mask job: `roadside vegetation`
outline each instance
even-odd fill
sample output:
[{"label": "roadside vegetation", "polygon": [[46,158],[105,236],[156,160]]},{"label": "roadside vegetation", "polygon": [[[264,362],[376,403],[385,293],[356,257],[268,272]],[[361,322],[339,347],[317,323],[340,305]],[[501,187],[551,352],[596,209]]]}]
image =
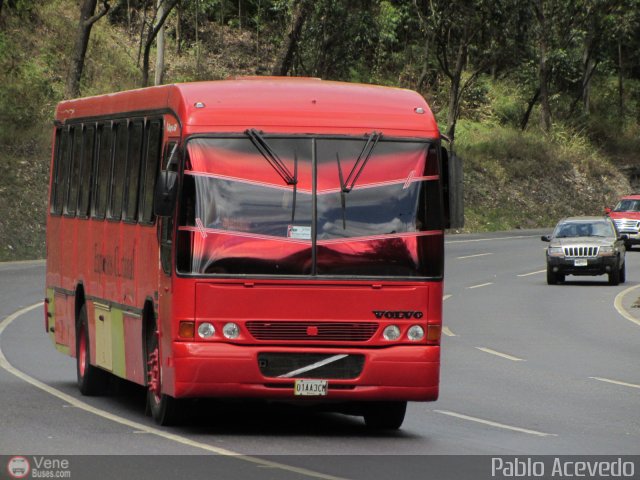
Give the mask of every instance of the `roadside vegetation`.
[{"label": "roadside vegetation", "polygon": [[[633,188],[625,172],[640,167],[640,9],[639,0],[539,0],[531,2],[504,1],[500,11],[489,0],[360,0],[354,1],[324,0],[181,0],[166,19],[164,83],[228,78],[239,75],[266,75],[277,73],[398,86],[420,91],[431,104],[443,132],[453,138],[455,152],[464,160],[465,226],[461,232],[549,227],[564,215],[597,214]],[[0,253],[0,260],[42,258],[45,254],[44,236],[52,120],[56,103],[64,99],[81,6],[86,0],[0,0]],[[79,86],[82,97],[141,87],[144,26],[153,25],[157,0],[111,0],[109,12],[93,26]],[[154,76],[155,44],[151,51],[151,84]],[[286,46],[293,52],[286,64]]]}]

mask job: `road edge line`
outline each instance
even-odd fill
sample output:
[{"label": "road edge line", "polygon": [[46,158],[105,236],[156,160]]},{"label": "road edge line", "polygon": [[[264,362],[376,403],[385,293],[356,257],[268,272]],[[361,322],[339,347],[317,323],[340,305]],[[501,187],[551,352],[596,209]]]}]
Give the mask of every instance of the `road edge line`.
[{"label": "road edge line", "polygon": [[[233,457],[257,465],[286,471],[324,480],[346,480],[343,478],[330,475],[263,459],[216,447],[205,443],[194,441],[176,434],[166,432],[116,415],[101,409],[94,407],[48,385],[15,368],[6,358],[0,344],[0,367],[9,373],[39,389],[67,403],[84,411],[138,431],[142,431],[187,446],[207,451],[222,456]],[[0,321],[0,338],[6,328],[15,320],[21,316],[43,305],[42,301],[13,313]]]},{"label": "road edge line", "polygon": [[623,307],[622,302],[623,298],[629,293],[634,290],[640,288],[640,285],[635,285],[624,290],[617,295],[616,296],[614,302],[614,307],[622,317],[639,326],[640,326],[640,321],[634,317]]}]

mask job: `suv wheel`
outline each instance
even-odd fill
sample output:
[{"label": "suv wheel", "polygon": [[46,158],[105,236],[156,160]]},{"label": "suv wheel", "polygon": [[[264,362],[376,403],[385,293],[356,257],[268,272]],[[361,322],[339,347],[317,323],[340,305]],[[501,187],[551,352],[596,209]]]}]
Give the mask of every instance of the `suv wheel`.
[{"label": "suv wheel", "polygon": [[557,273],[553,272],[552,267],[548,266],[547,266],[547,283],[550,285],[556,285],[558,282],[558,278]]}]

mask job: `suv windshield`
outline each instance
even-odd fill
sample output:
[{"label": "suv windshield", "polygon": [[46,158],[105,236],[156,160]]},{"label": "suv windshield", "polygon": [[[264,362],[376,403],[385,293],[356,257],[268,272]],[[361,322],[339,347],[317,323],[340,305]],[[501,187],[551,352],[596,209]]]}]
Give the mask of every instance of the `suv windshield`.
[{"label": "suv windshield", "polygon": [[559,224],[556,228],[554,235],[557,238],[588,237],[614,237],[616,236],[611,224],[605,221],[598,221],[596,222],[567,222]]},{"label": "suv windshield", "polygon": [[640,212],[640,200],[628,199],[624,199],[619,202],[616,206],[613,211],[616,212]]},{"label": "suv windshield", "polygon": [[[226,138],[193,138],[188,143],[178,231],[178,271],[183,274],[268,275],[426,276],[435,278],[442,275],[443,230],[437,155],[429,142],[376,139],[375,148],[365,146],[372,143],[371,137],[274,137],[251,131],[247,136]],[[345,177],[355,179],[345,188]]]}]

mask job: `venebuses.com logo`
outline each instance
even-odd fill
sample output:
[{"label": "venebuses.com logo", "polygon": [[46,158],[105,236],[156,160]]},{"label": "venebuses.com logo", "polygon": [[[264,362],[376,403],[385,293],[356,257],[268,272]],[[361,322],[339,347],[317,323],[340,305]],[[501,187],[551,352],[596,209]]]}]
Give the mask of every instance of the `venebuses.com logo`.
[{"label": "venebuses.com logo", "polygon": [[7,465],[7,470],[11,478],[19,479],[26,478],[29,473],[31,469],[29,461],[25,457],[19,456],[13,456],[9,461]]},{"label": "venebuses.com logo", "polygon": [[21,456],[12,456],[7,463],[7,471],[11,479],[38,478],[61,478],[66,479],[71,478],[70,463],[69,459],[51,458],[40,456],[27,457]]}]

